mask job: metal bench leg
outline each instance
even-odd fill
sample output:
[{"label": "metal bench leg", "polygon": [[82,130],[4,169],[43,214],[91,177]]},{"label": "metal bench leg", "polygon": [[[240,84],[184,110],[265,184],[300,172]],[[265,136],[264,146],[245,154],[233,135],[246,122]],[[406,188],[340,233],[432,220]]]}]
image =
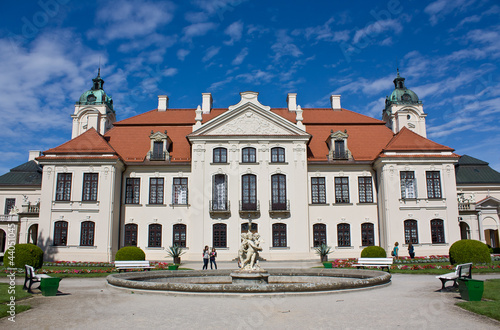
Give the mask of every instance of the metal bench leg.
[{"label": "metal bench leg", "polygon": [[442,288],[439,290],[442,291],[445,289],[445,283],[449,280],[441,278],[440,279],[442,283]]}]

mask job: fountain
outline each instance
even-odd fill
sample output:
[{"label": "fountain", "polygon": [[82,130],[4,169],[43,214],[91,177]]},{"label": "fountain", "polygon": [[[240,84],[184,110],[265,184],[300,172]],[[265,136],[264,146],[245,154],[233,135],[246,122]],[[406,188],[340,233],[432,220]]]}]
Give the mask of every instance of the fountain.
[{"label": "fountain", "polygon": [[262,251],[260,235],[249,231],[241,235],[242,243],[238,253],[238,263],[240,268],[236,270],[218,270],[202,271],[198,270],[182,271],[162,271],[136,272],[108,275],[107,280],[110,285],[127,288],[147,290],[155,290],[171,292],[190,292],[214,294],[226,294],[231,293],[246,294],[325,292],[340,290],[365,288],[386,285],[390,284],[391,274],[375,270],[339,269],[314,268],[310,269],[273,269],[265,270],[260,267],[258,260],[259,252]]}]

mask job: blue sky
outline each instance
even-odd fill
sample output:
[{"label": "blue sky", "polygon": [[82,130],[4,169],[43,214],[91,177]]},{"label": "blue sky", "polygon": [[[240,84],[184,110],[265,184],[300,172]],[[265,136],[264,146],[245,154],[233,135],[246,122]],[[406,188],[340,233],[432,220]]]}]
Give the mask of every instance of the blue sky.
[{"label": "blue sky", "polygon": [[194,108],[201,103],[201,92],[212,92],[215,107],[227,107],[240,101],[239,92],[250,90],[260,92],[259,101],[272,107],[286,107],[286,93],[297,92],[297,103],[303,107],[328,107],[330,94],[342,94],[342,107],[381,119],[385,96],[392,92],[397,66],[409,87],[423,100],[427,119],[428,137],[437,142],[455,148],[457,153],[470,155],[488,161],[496,170],[500,170],[500,69],[500,4],[495,0],[377,1],[264,1],[226,0],[156,1],[127,0],[105,1],[43,0],[39,1],[1,1],[0,9],[0,174],[28,160],[28,150],[47,150],[71,138],[71,114],[80,95],[90,88],[100,62],[104,88],[113,98],[118,120],[157,108],[157,95],[168,94],[171,108]]}]

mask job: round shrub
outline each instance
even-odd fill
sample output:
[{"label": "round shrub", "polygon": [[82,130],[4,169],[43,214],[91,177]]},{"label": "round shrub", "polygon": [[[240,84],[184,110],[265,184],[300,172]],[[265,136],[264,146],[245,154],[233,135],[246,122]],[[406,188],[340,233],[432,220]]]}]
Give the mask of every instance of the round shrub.
[{"label": "round shrub", "polygon": [[138,260],[145,260],[145,255],[144,251],[137,247],[133,246],[128,246],[122,248],[118,250],[115,256],[115,260],[117,261]]},{"label": "round shrub", "polygon": [[[41,248],[35,245],[31,244],[16,244],[14,247],[14,267],[24,269],[24,265],[29,265],[37,269],[41,268],[43,264],[43,252]],[[10,254],[6,252],[5,254],[4,261],[8,264],[10,260],[9,259]]]},{"label": "round shrub", "polygon": [[475,264],[478,263],[490,263],[491,259],[490,252],[486,244],[476,240],[466,240],[468,239],[455,242],[449,249],[450,261],[452,265],[456,264],[469,263],[471,262]]},{"label": "round shrub", "polygon": [[387,257],[386,252],[382,247],[376,246],[368,246],[362,250],[361,255],[362,258],[383,258]]}]

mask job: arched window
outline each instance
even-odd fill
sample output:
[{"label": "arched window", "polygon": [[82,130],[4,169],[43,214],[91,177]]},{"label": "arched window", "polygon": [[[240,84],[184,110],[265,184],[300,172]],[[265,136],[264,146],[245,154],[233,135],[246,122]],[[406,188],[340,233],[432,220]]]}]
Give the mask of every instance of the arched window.
[{"label": "arched window", "polygon": [[28,231],[28,243],[30,243],[36,245],[37,245],[38,233],[38,224],[34,224],[32,225],[31,225]]},{"label": "arched window", "polygon": [[216,248],[226,248],[227,246],[227,228],[226,224],[220,223],[218,223],[213,225],[213,242],[212,246]]},{"label": "arched window", "polygon": [[127,224],[126,223],[125,228],[124,246],[137,246],[137,236],[138,226],[135,224]]},{"label": "arched window", "polygon": [[242,149],[242,163],[255,163],[256,161],[256,149],[252,147],[247,147]]},{"label": "arched window", "polygon": [[271,149],[271,162],[274,163],[284,163],[285,161],[285,149],[281,147],[275,147]]},{"label": "arched window", "polygon": [[326,239],[326,225],[324,224],[314,224],[313,227],[313,247],[317,247],[323,244],[326,244],[327,240]]},{"label": "arched window", "polygon": [[148,238],[149,236],[148,243],[148,247],[161,247],[162,233],[162,226],[159,224],[150,224],[149,227],[149,233]]},{"label": "arched window", "polygon": [[286,224],[281,223],[277,223],[272,225],[273,239],[273,247],[287,247],[287,241]]},{"label": "arched window", "polygon": [[445,243],[444,228],[444,221],[440,219],[434,219],[430,221],[431,227],[431,231],[432,243],[435,244],[440,244]]},{"label": "arched window", "polygon": [[213,176],[212,197],[212,205],[211,210],[216,211],[223,211],[228,210],[227,195],[227,179],[226,175],[222,174],[217,174]]},{"label": "arched window", "polygon": [[186,234],[187,230],[186,229],[186,225],[182,224],[176,224],[174,225],[173,226],[173,245],[177,245],[180,247],[186,247]]},{"label": "arched window", "polygon": [[67,231],[68,223],[65,221],[56,221],[54,224],[54,236],[53,245],[58,246],[66,246],[67,244]]},{"label": "arched window", "polygon": [[418,230],[417,221],[415,220],[406,220],[404,221],[405,239],[405,243],[407,244],[411,242],[413,244],[418,244]]},{"label": "arched window", "polygon": [[256,192],[257,194],[256,183],[256,176],[252,174],[246,174],[242,176],[242,201],[241,210],[257,210],[257,199]]},{"label": "arched window", "polygon": [[94,246],[95,223],[91,221],[85,221],[81,223],[81,236],[80,245],[83,246]]},{"label": "arched window", "polygon": [[276,174],[271,176],[272,189],[271,190],[271,204],[272,202],[271,209],[274,210],[287,210],[286,189],[286,176],[282,174]]},{"label": "arched window", "polygon": [[341,223],[337,225],[338,243],[338,247],[349,247],[351,246],[350,237],[350,224],[345,223]]},{"label": "arched window", "polygon": [[[4,230],[0,229],[0,252],[4,253],[5,252],[6,242],[6,234]],[[6,260],[5,262],[7,262]]]},{"label": "arched window", "polygon": [[225,148],[220,147],[218,148],[214,148],[213,151],[213,163],[227,163],[227,149]]},{"label": "arched window", "polygon": [[373,246],[374,244],[374,225],[371,223],[363,223],[361,226],[362,242],[362,246]]}]

